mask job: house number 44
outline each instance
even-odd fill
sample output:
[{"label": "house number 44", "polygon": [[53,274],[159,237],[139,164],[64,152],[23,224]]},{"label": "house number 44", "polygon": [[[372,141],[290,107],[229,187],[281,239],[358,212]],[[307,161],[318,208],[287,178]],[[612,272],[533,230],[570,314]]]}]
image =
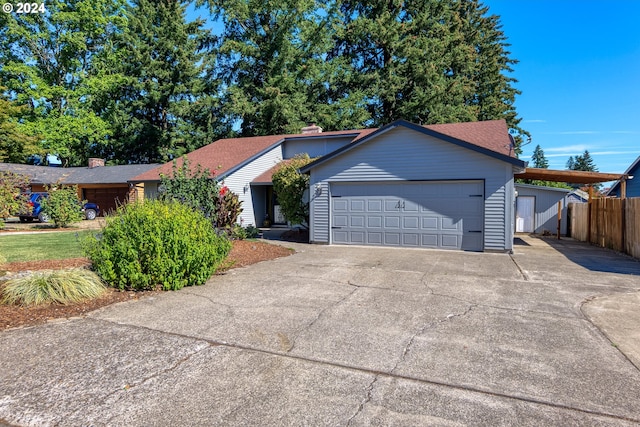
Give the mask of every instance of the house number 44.
[{"label": "house number 44", "polygon": [[405,207],[405,202],[403,201],[398,201],[396,205],[395,206],[396,209],[404,209]]}]

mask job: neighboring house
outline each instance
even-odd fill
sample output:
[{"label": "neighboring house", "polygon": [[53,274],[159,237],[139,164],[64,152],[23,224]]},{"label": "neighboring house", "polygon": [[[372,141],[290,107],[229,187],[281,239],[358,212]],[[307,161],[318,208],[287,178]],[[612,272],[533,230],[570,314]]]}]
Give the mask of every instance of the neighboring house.
[{"label": "neighboring house", "polygon": [[[625,172],[624,175],[634,176],[634,179],[630,179],[626,181],[626,197],[640,197],[640,155],[630,166]],[[618,180],[608,191],[606,194],[608,196],[621,197],[621,184]]]},{"label": "neighboring house", "polygon": [[129,182],[133,177],[149,170],[157,168],[157,164],[105,166],[104,160],[91,158],[87,167],[70,167],[66,168],[4,163],[0,163],[0,171],[9,171],[27,176],[30,180],[30,191],[35,192],[46,191],[45,186],[57,183],[78,186],[78,195],[81,199],[98,204],[102,213],[109,213],[119,205],[142,195],[143,188],[135,186]]},{"label": "neighboring house", "polygon": [[[319,158],[300,171],[310,174],[310,241],[315,243],[372,245],[456,249],[479,251],[508,251],[512,249],[514,226],[514,174],[525,171],[525,163],[515,157],[513,141],[504,120],[422,126],[400,120],[378,129],[326,132],[315,126],[306,127],[301,134],[226,139],[218,140],[187,155],[190,162],[215,171],[217,177],[241,198],[243,203],[242,222],[246,225],[261,225],[266,216],[278,222],[277,197],[273,192],[271,176],[277,164],[302,152]],[[133,178],[132,182],[144,184],[145,197],[154,197],[162,173],[170,176],[173,165],[166,164]]]},{"label": "neighboring house", "polygon": [[561,202],[561,226],[560,235],[567,235],[567,207],[575,193],[569,189],[552,187],[548,187],[516,183],[515,187],[517,194],[516,198],[515,231],[520,232],[543,234],[545,231],[553,234],[557,234],[558,218],[558,202]]},{"label": "neighboring house", "polygon": [[570,203],[587,203],[589,199],[589,195],[590,194],[585,191],[579,189],[575,189],[568,194],[567,198],[567,202]]}]

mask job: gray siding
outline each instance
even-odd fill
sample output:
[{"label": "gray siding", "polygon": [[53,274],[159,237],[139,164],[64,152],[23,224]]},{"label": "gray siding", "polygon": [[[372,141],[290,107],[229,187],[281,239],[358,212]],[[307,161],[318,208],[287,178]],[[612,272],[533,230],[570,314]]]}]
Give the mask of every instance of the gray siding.
[{"label": "gray siding", "polygon": [[353,137],[330,137],[326,138],[314,137],[315,138],[287,140],[284,142],[283,155],[283,159],[288,159],[293,157],[297,154],[306,153],[312,158],[316,157],[323,156],[340,148],[349,143],[353,140]]},{"label": "gray siding", "polygon": [[[240,216],[239,221],[241,220],[245,226],[252,225],[257,226],[262,224],[256,224],[256,212],[254,212],[254,206],[250,184],[254,179],[271,168],[276,164],[282,160],[282,147],[279,145],[260,156],[227,177],[222,177],[225,185],[232,191],[237,194],[242,202],[242,206],[243,210]],[[259,217],[263,217],[264,212],[257,212]]]},{"label": "gray siding", "polygon": [[391,130],[311,170],[311,184],[313,189],[319,183],[322,191],[313,198],[311,209],[311,240],[315,242],[330,242],[329,231],[330,194],[327,182],[350,182],[402,180],[485,180],[485,203],[484,246],[485,250],[509,250],[512,246],[512,234],[511,219],[506,216],[512,214],[513,191],[512,165],[400,126]]},{"label": "gray siding", "polygon": [[561,234],[566,235],[567,231],[567,202],[569,190],[565,190],[531,185],[516,184],[515,187],[519,196],[531,196],[535,197],[534,206],[534,232],[540,234],[546,230],[554,234],[557,232],[557,205],[558,201],[562,201],[562,211]]}]

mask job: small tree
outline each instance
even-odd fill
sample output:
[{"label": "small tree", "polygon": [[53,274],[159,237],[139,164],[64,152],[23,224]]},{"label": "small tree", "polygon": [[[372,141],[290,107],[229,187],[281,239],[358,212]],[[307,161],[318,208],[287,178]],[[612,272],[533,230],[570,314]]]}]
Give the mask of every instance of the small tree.
[{"label": "small tree", "polygon": [[549,167],[549,164],[540,145],[537,145],[534,150],[532,157],[532,161],[533,167],[538,168],[545,168],[545,169]]},{"label": "small tree", "polygon": [[240,198],[225,186],[221,186],[215,179],[214,173],[197,165],[193,170],[186,155],[180,167],[174,160],[171,178],[165,175],[161,175],[161,188],[160,199],[166,201],[176,201],[186,205],[192,209],[200,212],[211,221],[214,226],[221,228],[227,228],[233,226],[242,211]]},{"label": "small tree", "polygon": [[309,201],[304,198],[305,193],[309,186],[309,175],[300,173],[299,169],[313,161],[307,154],[300,154],[282,164],[273,175],[272,180],[275,191],[283,214],[286,219],[293,224],[299,224],[305,227],[309,222]]},{"label": "small tree", "polygon": [[214,178],[214,174],[208,169],[203,169],[199,164],[194,168],[192,168],[190,162],[186,156],[182,156],[183,161],[182,165],[178,166],[178,162],[174,159],[172,172],[172,176],[161,175],[161,185],[160,200],[169,201],[176,201],[186,205],[196,211],[200,212],[207,218],[214,222],[217,220],[216,216],[218,196],[221,188]]},{"label": "small tree", "polygon": [[25,176],[6,171],[0,171],[0,228],[4,228],[4,219],[27,208],[27,198],[21,195],[28,187],[29,183],[29,179]]},{"label": "small tree", "polygon": [[81,207],[82,203],[77,194],[77,186],[64,186],[55,184],[54,186],[46,186],[49,196],[41,201],[43,210],[50,218],[56,227],[64,227],[73,222],[81,221],[83,217]]}]

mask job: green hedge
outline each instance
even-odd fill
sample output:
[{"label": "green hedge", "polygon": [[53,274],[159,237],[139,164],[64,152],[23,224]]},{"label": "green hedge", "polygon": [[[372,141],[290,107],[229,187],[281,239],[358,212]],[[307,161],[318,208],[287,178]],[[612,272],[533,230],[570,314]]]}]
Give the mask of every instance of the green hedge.
[{"label": "green hedge", "polygon": [[107,222],[101,233],[86,240],[83,246],[96,271],[109,285],[121,289],[145,290],[154,289],[160,286],[166,290],[176,290],[186,286],[204,284],[225,259],[231,248],[230,242],[223,236],[217,235],[210,222],[199,212],[177,202],[156,201],[129,204],[120,208],[115,216],[107,218]]}]

